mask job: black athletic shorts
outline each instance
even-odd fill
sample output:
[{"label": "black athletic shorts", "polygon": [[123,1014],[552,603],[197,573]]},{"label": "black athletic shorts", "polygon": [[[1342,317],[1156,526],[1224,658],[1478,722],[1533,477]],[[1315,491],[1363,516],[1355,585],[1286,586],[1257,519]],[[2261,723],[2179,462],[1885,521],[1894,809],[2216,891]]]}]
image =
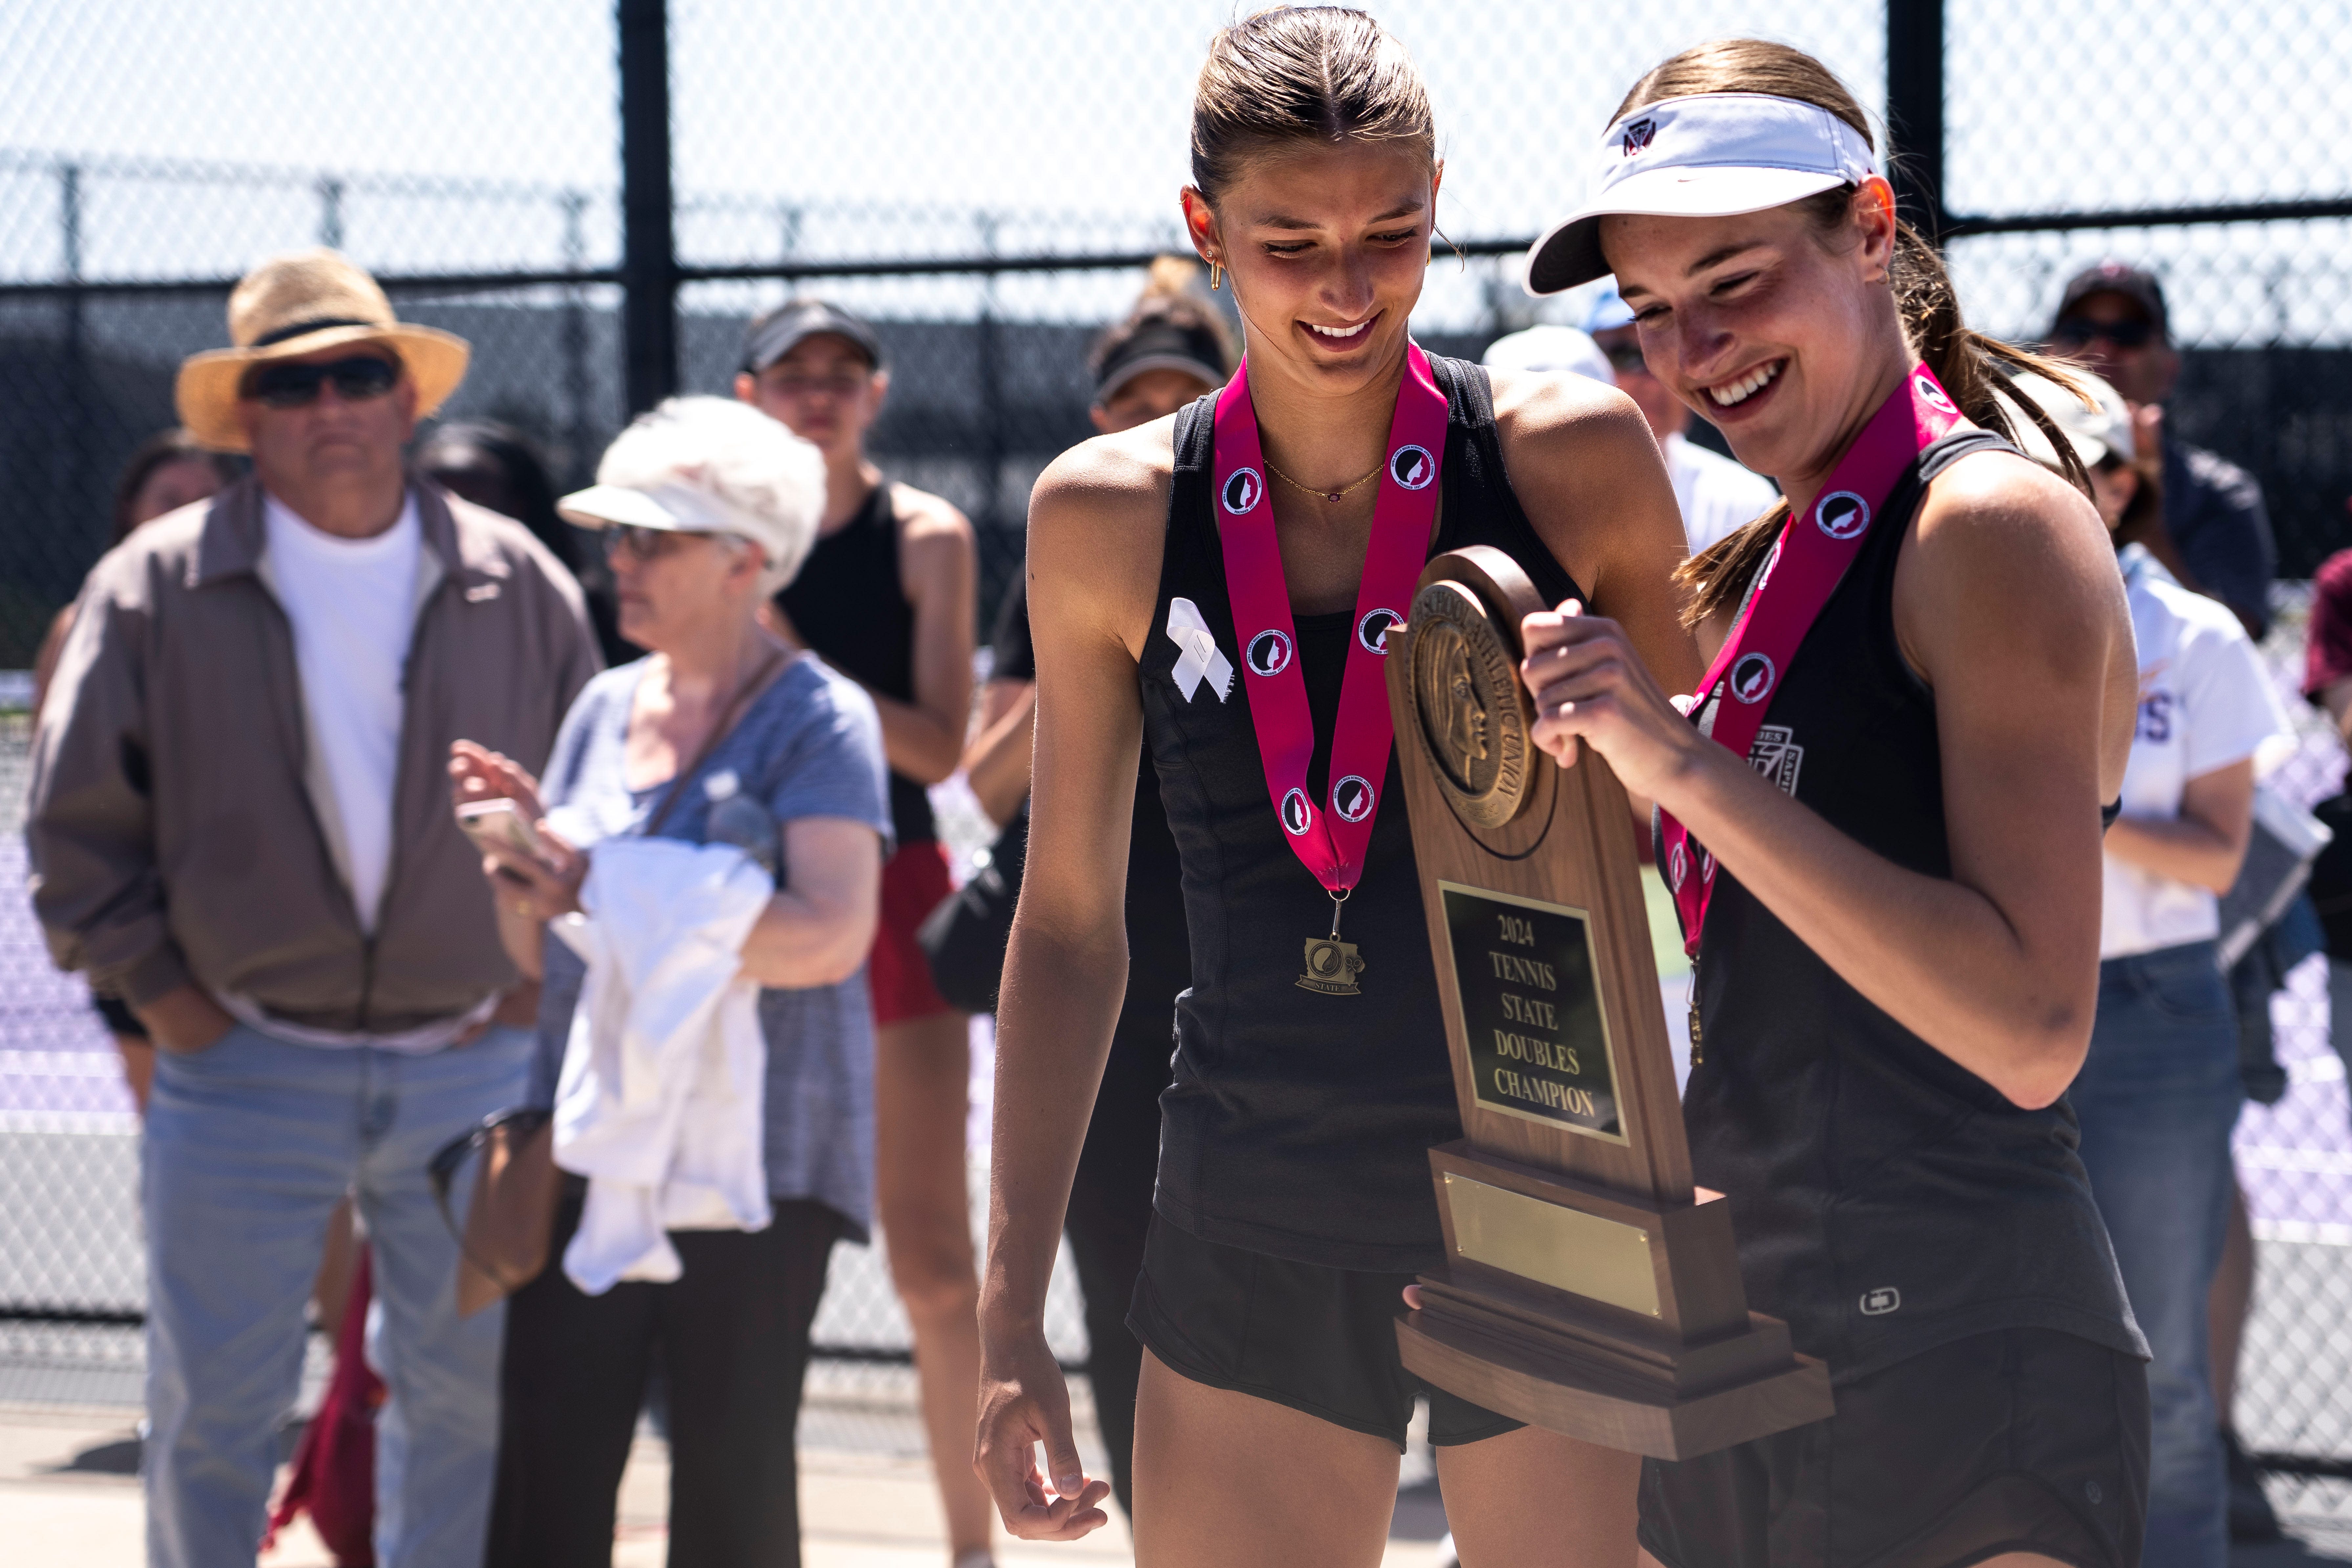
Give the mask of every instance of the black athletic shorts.
[{"label": "black athletic shorts", "polygon": [[1345,1427],[1387,1438],[1403,1450],[1416,1395],[1430,1401],[1429,1439],[1437,1447],[1469,1443],[1517,1429],[1521,1424],[1423,1383],[1402,1365],[1393,1324],[1406,1310],[1401,1293],[1413,1274],[1346,1270],[1295,1262],[1202,1240],[1154,1215],[1146,1239],[1144,1262],[1127,1322],[1140,1342],[1170,1368],[1192,1381],[1269,1400]]},{"label": "black athletic shorts", "polygon": [[1833,1418],[1682,1462],[1644,1461],[1638,1530],[1643,1546],[1666,1568],[1962,1568],[2009,1552],[2036,1552],[2079,1568],[2135,1568],[2140,1559],[2147,1488],[2149,1409],[2144,1364],[2133,1357],[2059,1331],[2014,1328],[1952,1342],[1836,1388]]}]

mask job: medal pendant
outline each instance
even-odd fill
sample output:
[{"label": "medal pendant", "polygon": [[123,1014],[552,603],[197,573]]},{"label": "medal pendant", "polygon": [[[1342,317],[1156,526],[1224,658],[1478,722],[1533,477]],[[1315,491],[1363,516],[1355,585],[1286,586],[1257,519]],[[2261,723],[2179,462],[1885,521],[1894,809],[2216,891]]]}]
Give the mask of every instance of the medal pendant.
[{"label": "medal pendant", "polygon": [[1365,963],[1359,955],[1357,945],[1334,937],[1305,939],[1305,971],[1295,984],[1300,988],[1328,995],[1360,995],[1356,978],[1365,969]]}]

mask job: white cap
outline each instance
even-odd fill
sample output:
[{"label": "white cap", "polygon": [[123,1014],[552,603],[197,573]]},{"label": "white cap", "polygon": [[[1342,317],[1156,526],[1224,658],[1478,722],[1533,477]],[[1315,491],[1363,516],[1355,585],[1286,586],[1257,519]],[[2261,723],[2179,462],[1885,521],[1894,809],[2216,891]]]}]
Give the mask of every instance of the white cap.
[{"label": "white cap", "polygon": [[1483,354],[1481,364],[1491,370],[1576,374],[1613,387],[1616,379],[1610,363],[1588,331],[1562,325],[1538,325],[1496,339]]},{"label": "white cap", "polygon": [[2090,394],[2095,405],[2086,405],[2078,395],[2048,377],[2030,372],[2016,374],[2010,389],[1996,389],[1996,397],[2007,406],[2019,447],[2026,456],[2052,469],[2063,469],[2056,449],[2029,415],[2016,405],[2021,399],[2032,400],[2067,438],[2085,469],[2097,467],[2112,455],[2128,464],[2136,459],[2136,443],[2129,407],[2110,383],[2085,371],[2070,366],[2070,374]]},{"label": "white cap", "polygon": [[1610,273],[1599,243],[1600,218],[1617,214],[1681,216],[1721,216],[1766,210],[1849,184],[1858,184],[1879,172],[1864,136],[1842,119],[1808,101],[1762,94],[1722,93],[1665,99],[1634,110],[1612,125],[1596,156],[1591,194],[1584,204],[1538,239],[1528,253],[1527,289],[1537,296],[1558,292]]}]

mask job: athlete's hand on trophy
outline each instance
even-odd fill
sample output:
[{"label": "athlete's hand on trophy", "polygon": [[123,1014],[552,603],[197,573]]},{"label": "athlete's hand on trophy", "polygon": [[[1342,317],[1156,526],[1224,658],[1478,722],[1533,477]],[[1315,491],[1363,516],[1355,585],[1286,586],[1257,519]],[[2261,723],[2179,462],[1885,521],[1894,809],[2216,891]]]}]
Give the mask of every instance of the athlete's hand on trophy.
[{"label": "athlete's hand on trophy", "polygon": [[1555,610],[1529,615],[1522,622],[1521,677],[1534,700],[1537,716],[1531,741],[1567,768],[1578,760],[1580,741],[1602,753],[1627,790],[1652,800],[1690,763],[1702,740],[1660,689],[1617,621],[1586,614],[1580,602],[1568,599]]},{"label": "athlete's hand on trophy", "polygon": [[[1108,1522],[1099,1505],[1111,1491],[1108,1482],[1087,1478],[1073,1437],[1066,1384],[1042,1331],[1023,1336],[1024,1343],[1009,1354],[984,1340],[980,1419],[973,1467],[992,1494],[1008,1533],[1024,1540],[1073,1541]],[[1034,1452],[1041,1442],[1045,1446],[1047,1471],[1040,1471]]]}]

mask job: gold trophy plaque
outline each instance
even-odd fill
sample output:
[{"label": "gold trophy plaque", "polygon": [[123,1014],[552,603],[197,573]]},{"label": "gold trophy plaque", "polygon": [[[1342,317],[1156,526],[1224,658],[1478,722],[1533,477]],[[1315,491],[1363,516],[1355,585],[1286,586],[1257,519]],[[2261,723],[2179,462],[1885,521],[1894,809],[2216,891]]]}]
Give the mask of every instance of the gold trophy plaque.
[{"label": "gold trophy plaque", "polygon": [[1686,1458],[1829,1416],[1832,1408],[1826,1367],[1793,1352],[1785,1324],[1747,1310],[1727,1201],[1694,1186],[1626,795],[1602,759],[1588,751],[1565,771],[1530,746],[1531,703],[1517,676],[1522,617],[1546,607],[1517,564],[1496,549],[1475,547],[1440,556],[1425,569],[1407,625],[1389,634],[1389,690],[1465,1138],[1430,1152],[1447,1254],[1444,1273],[1421,1279],[1422,1306],[1397,1324],[1403,1363],[1425,1380],[1496,1412],[1598,1444],[1663,1458]]}]

